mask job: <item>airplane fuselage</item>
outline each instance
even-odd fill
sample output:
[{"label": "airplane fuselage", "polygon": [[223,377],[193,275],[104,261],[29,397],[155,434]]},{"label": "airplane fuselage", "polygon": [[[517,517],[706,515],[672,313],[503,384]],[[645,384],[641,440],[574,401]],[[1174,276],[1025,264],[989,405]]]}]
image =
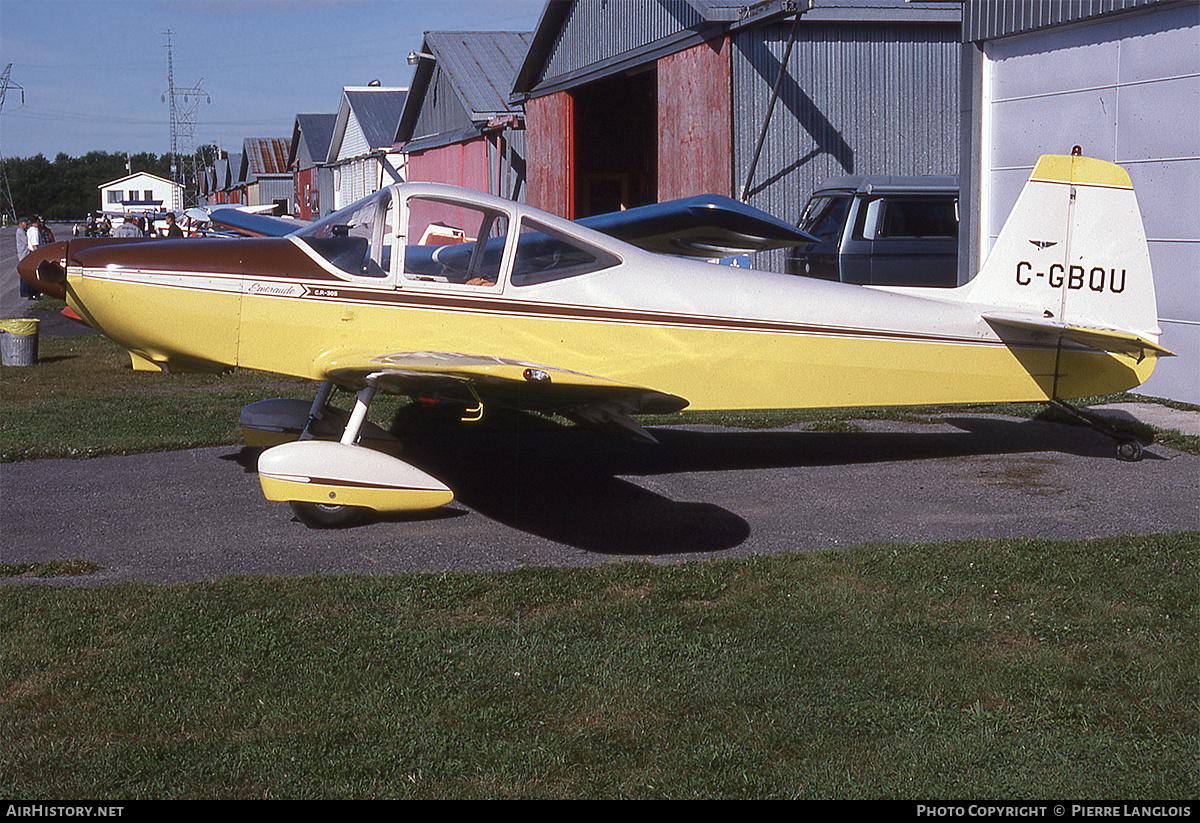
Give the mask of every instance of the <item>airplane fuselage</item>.
[{"label": "airplane fuselage", "polygon": [[1154,365],[1030,335],[1018,345],[1000,338],[972,305],[947,298],[915,297],[853,286],[664,257],[628,248],[617,267],[527,287],[504,282],[482,288],[390,278],[381,283],[348,279],[309,252],[300,238],[144,242],[105,251],[103,266],[88,267],[86,251],[69,270],[68,300],[73,309],[143,360],[176,370],[240,367],[320,380],[321,358],[339,351],[488,353],[648,386],[686,398],[693,409],[799,408],[1043,400],[1101,394],[1130,388],[1145,380]]}]

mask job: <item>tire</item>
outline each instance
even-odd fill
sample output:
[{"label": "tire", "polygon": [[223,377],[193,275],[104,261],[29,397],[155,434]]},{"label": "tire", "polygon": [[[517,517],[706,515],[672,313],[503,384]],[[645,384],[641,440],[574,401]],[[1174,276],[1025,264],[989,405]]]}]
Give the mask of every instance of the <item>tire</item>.
[{"label": "tire", "polygon": [[306,526],[313,529],[326,529],[345,528],[355,524],[363,518],[367,510],[360,507],[332,505],[300,502],[291,502],[290,505],[297,518]]},{"label": "tire", "polygon": [[1126,462],[1136,462],[1141,460],[1143,456],[1143,448],[1140,442],[1135,439],[1130,438],[1119,441],[1117,445],[1117,458]]}]

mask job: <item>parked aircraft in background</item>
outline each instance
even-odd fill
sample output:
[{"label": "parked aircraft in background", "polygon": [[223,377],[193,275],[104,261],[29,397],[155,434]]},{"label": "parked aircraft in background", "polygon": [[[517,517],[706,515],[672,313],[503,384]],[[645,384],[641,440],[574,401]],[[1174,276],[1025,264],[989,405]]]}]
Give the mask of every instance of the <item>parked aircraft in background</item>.
[{"label": "parked aircraft in background", "polygon": [[[489,406],[531,408],[652,441],[634,415],[695,410],[885,406],[1022,401],[1054,402],[1129,389],[1145,381],[1161,355],[1154,289],[1142,222],[1128,174],[1113,164],[1076,156],[1045,156],[1038,162],[986,264],[972,282],[954,289],[866,287],[711,264],[704,259],[809,241],[791,225],[731,201],[701,198],[591,219],[591,227],[476,192],[435,184],[397,184],[284,237],[129,242],[77,240],[25,258],[20,273],[39,288],[64,293],[72,312],[128,349],[138,367],[167,370],[216,370],[240,367],[312,379],[320,384],[315,401],[274,400],[248,406],[241,420],[249,443],[270,446],[258,460],[262,487],[268,499],[289,502],[309,525],[338,525],[365,510],[388,512],[434,508],[453,499],[452,489],[362,436],[369,408],[378,391],[454,402],[480,413]],[[357,393],[352,412],[339,412],[326,405],[333,387]],[[1125,440],[1118,451],[1126,460],[1140,457],[1140,444]]]}]

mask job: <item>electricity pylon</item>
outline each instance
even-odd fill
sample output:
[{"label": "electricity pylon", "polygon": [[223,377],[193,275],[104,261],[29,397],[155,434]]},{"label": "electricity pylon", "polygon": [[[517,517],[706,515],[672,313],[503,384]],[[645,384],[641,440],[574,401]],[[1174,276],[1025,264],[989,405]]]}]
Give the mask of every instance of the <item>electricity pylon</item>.
[{"label": "electricity pylon", "polygon": [[[201,98],[211,104],[211,98],[201,87],[203,78],[193,87],[184,88],[175,86],[173,76],[173,58],[171,38],[171,31],[165,31],[168,63],[168,90],[161,95],[164,102],[169,102],[171,142],[171,177],[174,184],[171,208],[173,212],[197,203],[200,175],[201,171],[194,143],[196,114]],[[181,191],[188,202],[178,202]],[[189,181],[195,189],[189,193],[188,186]],[[180,154],[184,147],[187,153]]]},{"label": "electricity pylon", "polygon": [[[13,203],[5,166],[3,158],[3,153],[0,149],[0,216],[4,219],[11,218],[15,223],[16,219],[15,207]],[[20,90],[21,94],[21,103],[24,104],[24,89],[18,84],[11,82],[10,78],[12,63],[9,63],[0,77],[0,112],[2,112],[6,93],[9,88]]]}]

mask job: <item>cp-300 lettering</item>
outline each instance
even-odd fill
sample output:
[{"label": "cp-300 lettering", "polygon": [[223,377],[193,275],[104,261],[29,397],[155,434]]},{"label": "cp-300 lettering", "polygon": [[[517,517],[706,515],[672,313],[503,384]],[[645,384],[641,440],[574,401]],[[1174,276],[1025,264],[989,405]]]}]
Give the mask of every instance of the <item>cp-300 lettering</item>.
[{"label": "cp-300 lettering", "polygon": [[1088,267],[1077,265],[1066,266],[1058,263],[1051,264],[1047,271],[1035,271],[1034,267],[1029,261],[1021,261],[1016,264],[1016,283],[1021,286],[1027,286],[1042,278],[1052,288],[1061,288],[1065,283],[1068,289],[1073,290],[1087,289],[1096,292],[1109,292],[1117,294],[1124,292],[1126,281],[1126,269],[1122,268],[1097,266]]}]

